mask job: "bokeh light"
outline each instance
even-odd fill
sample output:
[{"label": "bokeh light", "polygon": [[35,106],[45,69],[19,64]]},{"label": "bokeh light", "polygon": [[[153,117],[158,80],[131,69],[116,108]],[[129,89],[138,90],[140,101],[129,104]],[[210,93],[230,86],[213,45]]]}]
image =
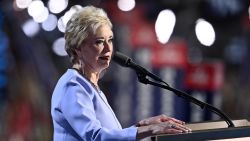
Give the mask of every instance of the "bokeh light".
[{"label": "bokeh light", "polygon": [[28,7],[28,14],[33,17],[35,17],[41,15],[42,15],[42,14],[44,11],[44,3],[42,1],[38,0],[33,0],[35,1],[32,1]]},{"label": "bokeh light", "polygon": [[53,44],[52,48],[54,53],[59,56],[67,56],[67,51],[66,53],[64,46],[65,48],[65,39],[63,37],[59,37],[61,38],[56,39]]},{"label": "bokeh light", "polygon": [[51,12],[56,14],[61,12],[67,8],[68,4],[68,0],[49,0],[48,5],[49,9]]},{"label": "bokeh light", "polygon": [[157,38],[159,42],[164,44],[167,43],[173,31],[175,24],[176,20],[175,13],[174,15],[173,11],[166,9],[168,10],[164,10],[160,12],[157,18],[155,25],[155,29],[157,37]]},{"label": "bokeh light", "polygon": [[214,43],[215,39],[215,32],[213,26],[208,22],[203,19],[198,19],[196,23],[195,29],[196,35],[201,44],[205,45],[206,46],[210,46]]},{"label": "bokeh light", "polygon": [[67,11],[63,16],[59,18],[57,28],[58,26],[59,31],[64,32],[65,32],[66,25],[67,23],[70,19],[73,14],[77,11],[82,8],[82,7],[78,5],[75,5],[71,7],[70,10]]},{"label": "bokeh light", "polygon": [[48,8],[44,7],[44,9],[42,13],[39,13],[41,14],[33,17],[34,21],[40,23],[44,21],[48,18],[49,13]]},{"label": "bokeh light", "polygon": [[31,37],[35,36],[38,32],[39,32],[40,28],[39,24],[34,21],[35,20],[30,19],[28,20],[22,25],[22,29],[26,36]]},{"label": "bokeh light", "polygon": [[21,9],[23,9],[27,8],[32,1],[33,0],[16,0],[16,6]]},{"label": "bokeh light", "polygon": [[54,30],[57,26],[57,17],[55,15],[51,14],[50,14],[47,19],[43,22],[42,23],[42,29],[44,29],[46,31],[50,31]]},{"label": "bokeh light", "polygon": [[117,4],[119,9],[123,11],[131,11],[135,6],[136,5],[135,0],[118,0]]}]

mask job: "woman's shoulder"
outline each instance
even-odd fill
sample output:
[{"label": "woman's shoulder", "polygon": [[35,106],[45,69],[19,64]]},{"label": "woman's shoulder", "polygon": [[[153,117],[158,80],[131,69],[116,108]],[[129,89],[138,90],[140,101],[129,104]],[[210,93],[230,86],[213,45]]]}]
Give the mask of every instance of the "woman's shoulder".
[{"label": "woman's shoulder", "polygon": [[81,94],[87,95],[92,99],[94,96],[95,95],[93,90],[87,80],[85,79],[79,74],[73,70],[68,69],[65,73],[64,73],[58,81],[54,89],[52,96],[52,100],[56,100],[58,104],[59,103],[61,99],[70,96],[68,95]]},{"label": "woman's shoulder", "polygon": [[89,94],[90,93],[92,92],[91,85],[88,81],[89,80],[87,80],[76,71],[72,69],[68,69],[65,73],[60,79],[63,79],[58,81],[62,81],[66,87],[72,87],[70,86],[77,87],[81,87],[81,88],[86,90]]}]

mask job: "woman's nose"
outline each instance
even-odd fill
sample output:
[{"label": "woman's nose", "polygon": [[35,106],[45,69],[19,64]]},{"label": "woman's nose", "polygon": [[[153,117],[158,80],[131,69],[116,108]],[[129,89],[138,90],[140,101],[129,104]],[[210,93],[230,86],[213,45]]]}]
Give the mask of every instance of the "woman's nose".
[{"label": "woman's nose", "polygon": [[104,43],[104,50],[109,51],[111,51],[113,47],[113,44],[107,41],[107,42]]}]

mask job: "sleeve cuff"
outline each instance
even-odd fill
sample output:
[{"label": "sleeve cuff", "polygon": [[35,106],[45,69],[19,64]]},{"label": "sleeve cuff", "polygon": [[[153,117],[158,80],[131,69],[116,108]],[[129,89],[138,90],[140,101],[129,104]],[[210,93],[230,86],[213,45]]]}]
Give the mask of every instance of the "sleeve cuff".
[{"label": "sleeve cuff", "polygon": [[123,129],[127,131],[128,139],[128,141],[136,141],[137,129],[139,127],[133,126],[132,126],[128,128]]}]

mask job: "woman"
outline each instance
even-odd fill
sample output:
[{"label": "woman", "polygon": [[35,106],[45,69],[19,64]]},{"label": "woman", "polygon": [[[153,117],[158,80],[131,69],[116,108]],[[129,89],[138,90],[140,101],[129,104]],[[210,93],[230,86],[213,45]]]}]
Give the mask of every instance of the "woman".
[{"label": "woman", "polygon": [[109,66],[113,50],[113,38],[112,25],[106,13],[102,9],[91,6],[88,6],[81,9],[73,15],[67,24],[65,35],[66,43],[66,50],[73,65],[59,80],[53,93],[52,99],[51,112],[53,120],[54,130],[54,141],[105,141],[120,141],[127,140],[135,141],[149,136],[166,133],[167,134],[172,134],[185,133],[190,131],[190,129],[184,126],[184,122],[162,115],[146,119],[141,121],[135,126],[123,129],[122,128],[114,113],[109,105],[105,96],[98,86],[98,81],[102,72]]}]

